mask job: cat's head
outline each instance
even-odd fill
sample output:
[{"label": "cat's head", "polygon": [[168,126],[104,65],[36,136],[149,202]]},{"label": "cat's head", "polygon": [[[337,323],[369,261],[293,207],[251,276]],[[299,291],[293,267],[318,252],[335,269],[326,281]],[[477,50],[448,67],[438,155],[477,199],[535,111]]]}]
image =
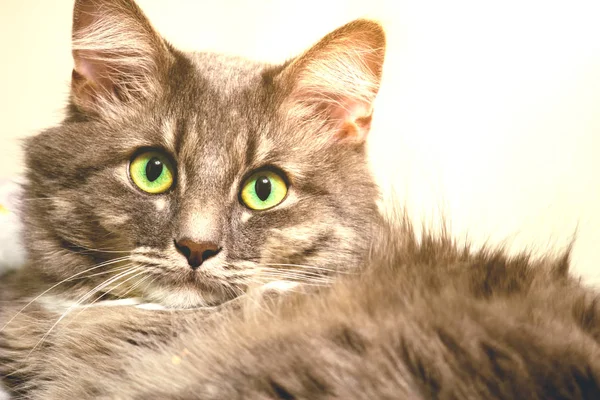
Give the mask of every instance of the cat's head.
[{"label": "cat's head", "polygon": [[373,101],[378,91],[384,53],[384,36],[380,25],[360,19],[334,31],[302,55],[280,66],[276,66],[209,53],[181,53],[159,36],[136,5],[130,0],[77,0],[74,9],[73,43],[74,66],[68,117],[61,126],[46,131],[28,141],[26,151],[29,182],[26,189],[26,239],[33,263],[51,280],[67,279],[96,285],[99,291],[111,291],[117,295],[134,294],[175,307],[217,303],[242,293],[249,285],[283,280],[320,282],[319,276],[336,270],[356,267],[369,248],[371,226],[377,221],[378,192],[367,165],[365,142],[370,125]]}]

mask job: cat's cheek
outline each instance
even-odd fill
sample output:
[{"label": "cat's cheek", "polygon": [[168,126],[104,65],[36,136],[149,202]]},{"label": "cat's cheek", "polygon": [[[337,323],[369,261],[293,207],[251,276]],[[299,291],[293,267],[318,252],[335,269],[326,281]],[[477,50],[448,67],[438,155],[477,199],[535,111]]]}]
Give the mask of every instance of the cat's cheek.
[{"label": "cat's cheek", "polygon": [[131,220],[129,216],[123,213],[116,214],[111,210],[101,209],[96,211],[98,217],[99,223],[103,229],[109,232],[118,232],[122,231],[124,227],[130,224]]},{"label": "cat's cheek", "polygon": [[107,224],[106,228],[121,236],[126,236],[127,240],[138,245],[144,245],[164,249],[172,244],[172,228],[173,206],[172,193],[157,195],[146,194],[134,187],[127,173],[127,166],[123,165],[114,168],[111,172],[113,197],[119,200],[111,207],[102,208],[102,213],[106,215],[102,222]]},{"label": "cat's cheek", "polygon": [[113,234],[127,230],[127,227],[131,226],[131,213],[127,205],[124,201],[128,196],[129,189],[127,179],[115,170],[111,170],[109,174],[96,177],[91,177],[84,193],[82,201],[88,205],[90,214],[94,215],[97,222],[103,229]]},{"label": "cat's cheek", "polygon": [[312,249],[315,244],[323,241],[322,237],[327,236],[326,232],[313,224],[305,226],[294,226],[283,228],[275,228],[269,229],[268,234],[261,253],[261,259],[265,262],[276,263],[282,260],[289,260],[286,262],[302,263],[305,259],[304,254],[308,249]]},{"label": "cat's cheek", "polygon": [[251,260],[255,262],[281,262],[286,256],[281,257],[278,251],[273,251],[272,247],[278,249],[285,243],[290,243],[286,234],[278,231],[291,223],[296,226],[292,221],[295,214],[294,209],[299,203],[298,193],[291,187],[282,203],[270,209],[261,211],[251,210],[241,205],[233,212],[229,228],[230,232],[226,245],[228,252],[228,260],[234,263],[238,260]]}]

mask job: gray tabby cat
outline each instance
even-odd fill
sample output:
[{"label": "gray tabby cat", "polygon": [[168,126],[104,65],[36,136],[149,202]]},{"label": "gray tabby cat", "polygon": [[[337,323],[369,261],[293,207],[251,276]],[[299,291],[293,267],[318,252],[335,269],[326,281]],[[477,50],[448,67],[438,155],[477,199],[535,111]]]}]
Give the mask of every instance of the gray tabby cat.
[{"label": "gray tabby cat", "polygon": [[[279,67],[211,54],[183,54],[164,42],[131,0],[82,0],[75,3],[73,39],[75,64],[68,116],[61,126],[46,131],[26,143],[28,181],[23,211],[30,262],[25,269],[2,278],[0,321],[0,375],[15,398],[40,399],[320,399],[427,399],[600,398],[600,307],[597,295],[568,276],[568,256],[534,262],[525,256],[510,259],[499,253],[458,249],[447,236],[417,238],[403,218],[386,223],[377,212],[378,191],[367,167],[365,144],[384,58],[384,34],[376,23],[357,20],[331,33],[304,54]],[[158,311],[104,300],[135,297],[164,306]]]},{"label": "gray tabby cat", "polygon": [[[60,285],[59,292],[75,299],[107,280],[101,273],[120,269],[122,278],[96,292],[109,292],[117,296],[127,292],[176,308],[217,304],[244,293],[248,285],[286,277],[318,276],[323,271],[301,267],[326,265],[328,270],[351,268],[365,255],[370,239],[369,230],[377,221],[377,189],[367,169],[364,143],[372,113],[371,104],[378,89],[384,50],[384,35],[376,24],[360,20],[332,34],[305,55],[281,67],[211,54],[182,54],[157,35],[135,4],[124,1],[77,1],[75,7],[73,37],[74,67],[69,115],[61,126],[46,131],[26,143],[28,182],[25,203],[26,242],[31,261],[26,274],[52,284],[80,273],[79,278]],[[280,275],[282,268],[294,273]]]}]

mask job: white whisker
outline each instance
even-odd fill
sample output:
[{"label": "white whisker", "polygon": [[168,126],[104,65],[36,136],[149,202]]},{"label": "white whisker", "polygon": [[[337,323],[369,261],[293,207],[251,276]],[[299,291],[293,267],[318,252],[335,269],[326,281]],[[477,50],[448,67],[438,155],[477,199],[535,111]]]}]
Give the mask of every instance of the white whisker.
[{"label": "white whisker", "polygon": [[123,270],[131,267],[130,263],[129,265],[118,267],[112,268],[108,271],[105,271],[93,274],[81,276],[76,278],[70,279],[73,280],[88,279],[92,277],[108,274]]},{"label": "white whisker", "polygon": [[350,274],[353,272],[345,271],[339,271],[335,269],[325,268],[326,267],[313,266],[298,264],[275,263],[256,263],[260,266],[273,267],[295,267],[305,269],[312,269],[314,270],[330,272],[342,274]]},{"label": "white whisker", "polygon": [[333,279],[330,277],[319,275],[311,274],[307,274],[300,272],[296,271],[284,270],[261,270],[255,277],[275,277],[293,279],[302,281],[315,282],[331,282]]},{"label": "white whisker", "polygon": [[[133,285],[123,294],[118,296],[120,298],[125,298],[132,292],[137,288],[145,281],[146,281],[152,277],[152,275],[147,275],[141,279]],[[151,280],[153,281],[157,279],[156,277]],[[138,276],[139,275],[135,275],[134,277]],[[147,271],[143,271],[144,273]]]},{"label": "white whisker", "polygon": [[18,316],[28,307],[50,291],[55,288],[64,283],[74,279],[74,278],[92,270],[103,267],[123,261],[127,260],[130,257],[126,256],[110,260],[75,274],[55,284],[37,296],[29,302],[22,308],[11,318],[5,324],[0,330],[0,333]]},{"label": "white whisker", "polygon": [[74,304],[69,307],[58,319],[42,337],[30,351],[29,355],[42,343],[43,343],[52,331],[71,311],[79,306],[82,302],[86,300],[90,297],[115,281],[127,275],[138,271],[140,267],[135,266],[130,269],[120,273],[116,276],[112,278],[97,286],[89,291],[83,296]]},{"label": "white whisker", "polygon": [[[141,266],[137,269],[139,272],[138,272],[132,276],[129,277],[115,286],[110,288],[105,292],[97,298],[92,301],[91,303],[83,305],[81,310],[72,318],[73,320],[77,318],[80,314],[88,308],[92,306],[109,293],[110,291],[115,289],[119,287],[129,281],[145,273],[146,271],[142,269],[140,272],[139,270],[139,268],[144,268]],[[77,308],[78,308],[82,306],[77,306]]]}]

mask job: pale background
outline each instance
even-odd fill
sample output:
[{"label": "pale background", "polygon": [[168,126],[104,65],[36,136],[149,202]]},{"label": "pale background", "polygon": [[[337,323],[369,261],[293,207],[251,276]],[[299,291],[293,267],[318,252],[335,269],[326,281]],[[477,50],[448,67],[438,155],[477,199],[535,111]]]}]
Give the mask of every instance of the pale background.
[{"label": "pale background", "polygon": [[[526,0],[494,2],[455,0],[398,2],[372,1],[276,1],[272,0],[176,1],[140,0],[140,4],[157,27],[169,40],[185,49],[212,49],[278,62],[298,52],[334,28],[360,15],[380,19],[389,31],[389,52],[371,140],[374,167],[385,189],[393,182],[396,192],[416,219],[433,220],[442,213],[451,219],[452,233],[480,245],[486,241],[516,249],[546,250],[564,248],[577,232],[573,258],[575,270],[589,281],[600,285],[600,160],[600,2],[596,0],[555,2]],[[71,0],[0,0],[0,118],[0,178],[12,177],[22,171],[19,139],[60,121],[67,93],[71,69],[70,46]]]}]

